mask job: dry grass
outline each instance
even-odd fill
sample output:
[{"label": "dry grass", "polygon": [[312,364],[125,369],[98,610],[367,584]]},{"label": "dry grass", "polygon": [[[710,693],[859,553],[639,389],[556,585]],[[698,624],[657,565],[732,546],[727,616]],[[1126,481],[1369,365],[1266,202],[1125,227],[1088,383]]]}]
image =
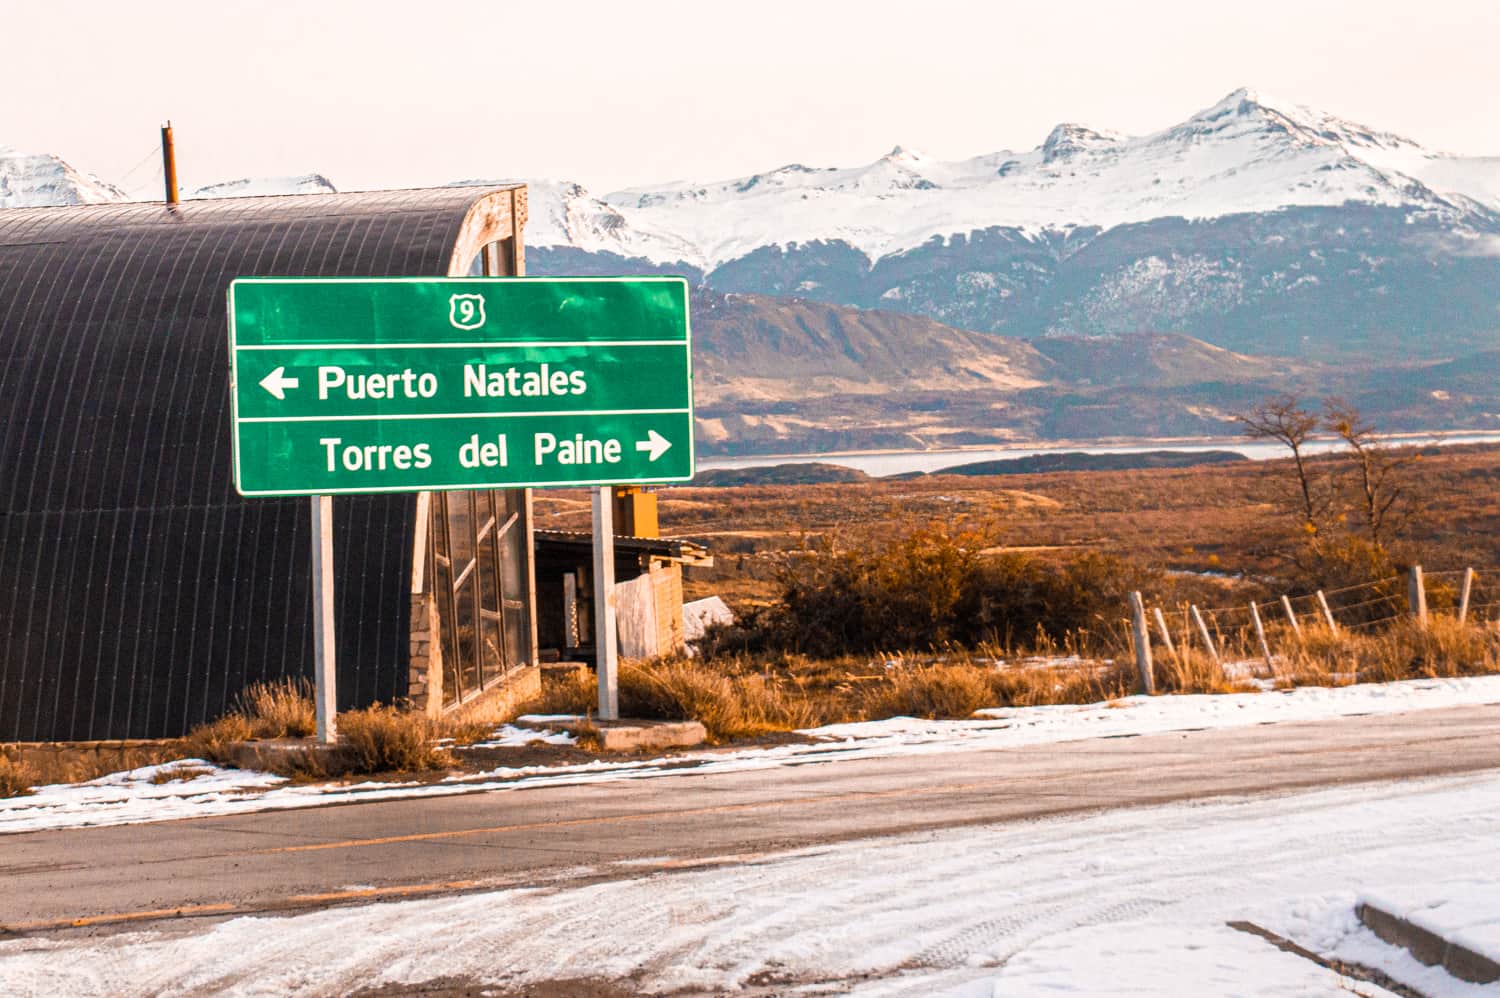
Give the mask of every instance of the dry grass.
[{"label": "dry grass", "polygon": [[911,716],[929,718],[967,718],[980,709],[997,706],[995,682],[998,670],[977,668],[971,665],[935,665],[893,670],[890,680],[868,692],[862,713],[869,717]]},{"label": "dry grass", "polygon": [[238,696],[231,711],[217,720],[195,727],[186,738],[186,747],[190,755],[220,764],[229,763],[228,748],[233,743],[256,739],[297,738],[310,736],[316,732],[315,707],[311,686],[305,679],[255,683]]},{"label": "dry grass", "polygon": [[1195,648],[1179,647],[1175,654],[1161,650],[1153,657],[1153,673],[1157,691],[1163,693],[1204,694],[1242,692],[1255,689],[1253,685],[1241,680],[1234,680],[1227,676],[1221,664],[1208,654]]},{"label": "dry grass", "polygon": [[1500,673],[1500,632],[1483,624],[1459,623],[1451,617],[1433,616],[1425,629],[1410,618],[1401,618],[1381,627],[1331,634],[1325,629],[1310,630],[1299,640],[1288,641],[1289,653],[1278,676],[1283,685],[1345,685],[1355,682],[1385,682],[1423,678],[1446,678]]},{"label": "dry grass", "polygon": [[447,769],[455,764],[454,757],[434,744],[442,734],[441,727],[423,714],[377,704],[369,708],[341,713],[338,718],[339,754],[350,772],[364,773],[429,771]]},{"label": "dry grass", "polygon": [[32,787],[42,782],[33,767],[19,760],[15,760],[5,754],[0,754],[0,798],[23,796],[33,793]]},{"label": "dry grass", "polygon": [[188,755],[220,764],[230,763],[228,749],[231,744],[248,740],[253,737],[253,727],[248,719],[237,713],[231,713],[214,721],[194,727],[185,740]]},{"label": "dry grass", "polygon": [[1015,668],[998,670],[993,681],[1000,701],[997,705],[1012,706],[1028,706],[1093,703],[1118,699],[1136,692],[1136,680],[1133,668],[1108,661],[1087,661],[1063,668]]},{"label": "dry grass", "polygon": [[[112,773],[160,764],[182,758],[188,753],[183,740],[165,740],[160,742],[113,746],[97,750],[85,747],[51,746],[45,751],[28,751],[23,759],[0,748],[0,765],[26,769],[31,787],[87,782]],[[0,776],[0,784],[7,782]]]},{"label": "dry grass", "polygon": [[821,723],[821,712],[805,697],[767,675],[725,673],[689,659],[675,658],[650,663],[626,662],[620,669],[620,702],[623,715],[679,720],[694,719],[704,724],[711,740],[718,741],[747,737]]},{"label": "dry grass", "polygon": [[551,678],[544,680],[540,694],[523,705],[520,714],[565,714],[586,715],[592,712],[597,703],[597,689],[593,673],[586,670],[577,670],[559,678]]},{"label": "dry grass", "polygon": [[214,771],[208,768],[188,765],[164,768],[153,774],[149,781],[154,785],[164,785],[169,783],[190,781],[203,776],[211,775]]},{"label": "dry grass", "polygon": [[[795,655],[730,657],[715,661],[677,658],[621,665],[621,708],[628,717],[696,720],[703,722],[715,742],[752,737],[770,732],[900,716],[965,719],[982,708],[1110,702],[1137,693],[1136,669],[1128,656],[1023,662],[996,665],[992,658],[953,652],[919,657],[812,659]],[[1298,638],[1273,629],[1271,643],[1278,650],[1276,676],[1280,686],[1330,685],[1500,673],[1500,630],[1435,615],[1425,630],[1406,617],[1377,629],[1336,634],[1308,626]],[[1252,691],[1259,688],[1247,678],[1230,674],[1202,649],[1182,645],[1175,654],[1158,649],[1155,659],[1156,687],[1160,694],[1217,694]],[[527,708],[536,712],[589,714],[596,693],[590,677],[551,687]],[[1237,631],[1227,642],[1225,660],[1261,661]]]},{"label": "dry grass", "polygon": [[254,738],[310,737],[316,732],[314,691],[310,682],[305,679],[255,683],[239,694],[234,712],[249,720]]},{"label": "dry grass", "polygon": [[[430,771],[454,765],[451,754],[434,744],[442,738],[473,741],[487,736],[494,727],[486,719],[445,725],[432,721],[423,714],[377,705],[363,710],[344,712],[338,716],[339,750],[331,755],[318,755],[311,751],[288,755],[280,770],[282,774],[299,778],[317,778],[362,773]],[[304,679],[254,684],[237,698],[235,708],[223,717],[194,729],[185,741],[188,754],[220,764],[232,763],[228,751],[230,744],[256,739],[303,738],[316,732],[315,710],[311,687]]]},{"label": "dry grass", "polygon": [[[863,657],[816,659],[792,655],[758,659],[748,656],[713,662],[683,658],[622,662],[620,674],[621,714],[647,719],[696,720],[704,724],[712,741],[722,742],[823,725],[904,716],[931,718],[967,718],[979,709],[999,706],[1097,702],[1131,693],[1131,673],[1106,662],[1085,662],[1065,667],[1003,667],[964,655],[937,656],[922,660],[898,657],[873,662]],[[586,674],[548,685],[540,696],[524,705],[525,712],[590,715],[597,701],[592,677]]]}]

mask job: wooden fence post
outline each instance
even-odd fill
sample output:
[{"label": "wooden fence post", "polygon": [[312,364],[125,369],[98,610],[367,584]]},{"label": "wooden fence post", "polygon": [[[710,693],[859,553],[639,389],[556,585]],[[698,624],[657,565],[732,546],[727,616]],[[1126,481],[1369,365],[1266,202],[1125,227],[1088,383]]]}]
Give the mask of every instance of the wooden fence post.
[{"label": "wooden fence post", "polygon": [[1461,624],[1465,623],[1470,603],[1473,582],[1475,577],[1473,567],[1467,567],[1464,573],[1461,589],[1460,600],[1457,615],[1457,621]]},{"label": "wooden fence post", "polygon": [[1411,614],[1415,617],[1419,628],[1426,629],[1428,622],[1428,615],[1423,571],[1420,565],[1413,565],[1410,570],[1408,581],[1408,601]]},{"label": "wooden fence post", "polygon": [[1255,633],[1267,666],[1273,677],[1275,676],[1275,664],[1267,640],[1262,620],[1255,602],[1251,601],[1250,610]]},{"label": "wooden fence post", "polygon": [[1129,596],[1132,613],[1132,629],[1134,641],[1136,662],[1142,690],[1147,695],[1154,694],[1154,676],[1149,634],[1142,595],[1139,591],[1132,591]]},{"label": "wooden fence post", "polygon": [[1208,652],[1216,665],[1221,665],[1221,661],[1219,651],[1197,606],[1191,604],[1190,613]]},{"label": "wooden fence post", "polygon": [[1324,594],[1322,590],[1317,590],[1315,596],[1325,621],[1332,635],[1339,636],[1339,628],[1332,614]]},{"label": "wooden fence post", "polygon": [[1295,635],[1301,636],[1300,624],[1294,611],[1290,599],[1285,595],[1281,595],[1280,601],[1290,626]]},{"label": "wooden fence post", "polygon": [[1168,651],[1175,659],[1177,655],[1176,648],[1163,614],[1159,606],[1153,608],[1153,615],[1161,638]]}]

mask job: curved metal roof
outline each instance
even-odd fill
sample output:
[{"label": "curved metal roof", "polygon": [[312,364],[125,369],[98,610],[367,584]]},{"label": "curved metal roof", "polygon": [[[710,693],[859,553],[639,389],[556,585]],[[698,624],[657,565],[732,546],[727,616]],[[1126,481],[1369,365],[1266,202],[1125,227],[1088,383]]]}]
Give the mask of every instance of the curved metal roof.
[{"label": "curved metal roof", "polygon": [[[225,293],[237,276],[389,276],[461,274],[484,244],[508,237],[524,222],[524,189],[446,189],[91,206],[0,211],[0,741],[171,735],[221,712],[240,689],[258,679],[310,674],[306,500],[242,500],[231,482]],[[337,500],[336,568],[342,580],[338,611],[341,706],[404,694],[413,498],[372,496]]]}]

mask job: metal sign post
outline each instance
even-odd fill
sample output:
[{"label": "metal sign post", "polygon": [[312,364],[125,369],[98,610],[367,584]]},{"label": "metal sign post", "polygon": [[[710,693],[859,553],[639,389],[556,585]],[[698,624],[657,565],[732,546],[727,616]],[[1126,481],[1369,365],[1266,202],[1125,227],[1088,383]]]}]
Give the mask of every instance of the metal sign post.
[{"label": "metal sign post", "polygon": [[323,495],[311,497],[312,615],[314,637],[316,737],[319,742],[331,745],[337,738],[336,725],[337,700],[336,691],[336,647],[334,627],[334,582],[332,558],[332,496]]},{"label": "metal sign post", "polygon": [[593,489],[592,504],[594,599],[594,637],[596,645],[596,667],[598,687],[598,717],[602,720],[618,720],[618,652],[614,570],[613,492],[610,486],[598,486]]}]

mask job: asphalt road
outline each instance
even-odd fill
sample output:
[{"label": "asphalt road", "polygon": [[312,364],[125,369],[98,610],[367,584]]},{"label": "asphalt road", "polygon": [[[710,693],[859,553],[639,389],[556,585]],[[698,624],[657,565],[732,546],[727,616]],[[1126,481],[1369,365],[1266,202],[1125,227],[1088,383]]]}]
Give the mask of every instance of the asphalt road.
[{"label": "asphalt road", "polygon": [[757,854],[792,847],[956,826],[1023,821],[1050,815],[1228,795],[1276,793],[1305,788],[1500,769],[1500,705],[1046,745],[865,760],[831,761],[738,773],[676,775],[646,780],[362,803],[226,817],[0,836],[0,935],[102,930],[176,918],[199,919],[508,886],[625,878],[676,868],[749,861]]}]

